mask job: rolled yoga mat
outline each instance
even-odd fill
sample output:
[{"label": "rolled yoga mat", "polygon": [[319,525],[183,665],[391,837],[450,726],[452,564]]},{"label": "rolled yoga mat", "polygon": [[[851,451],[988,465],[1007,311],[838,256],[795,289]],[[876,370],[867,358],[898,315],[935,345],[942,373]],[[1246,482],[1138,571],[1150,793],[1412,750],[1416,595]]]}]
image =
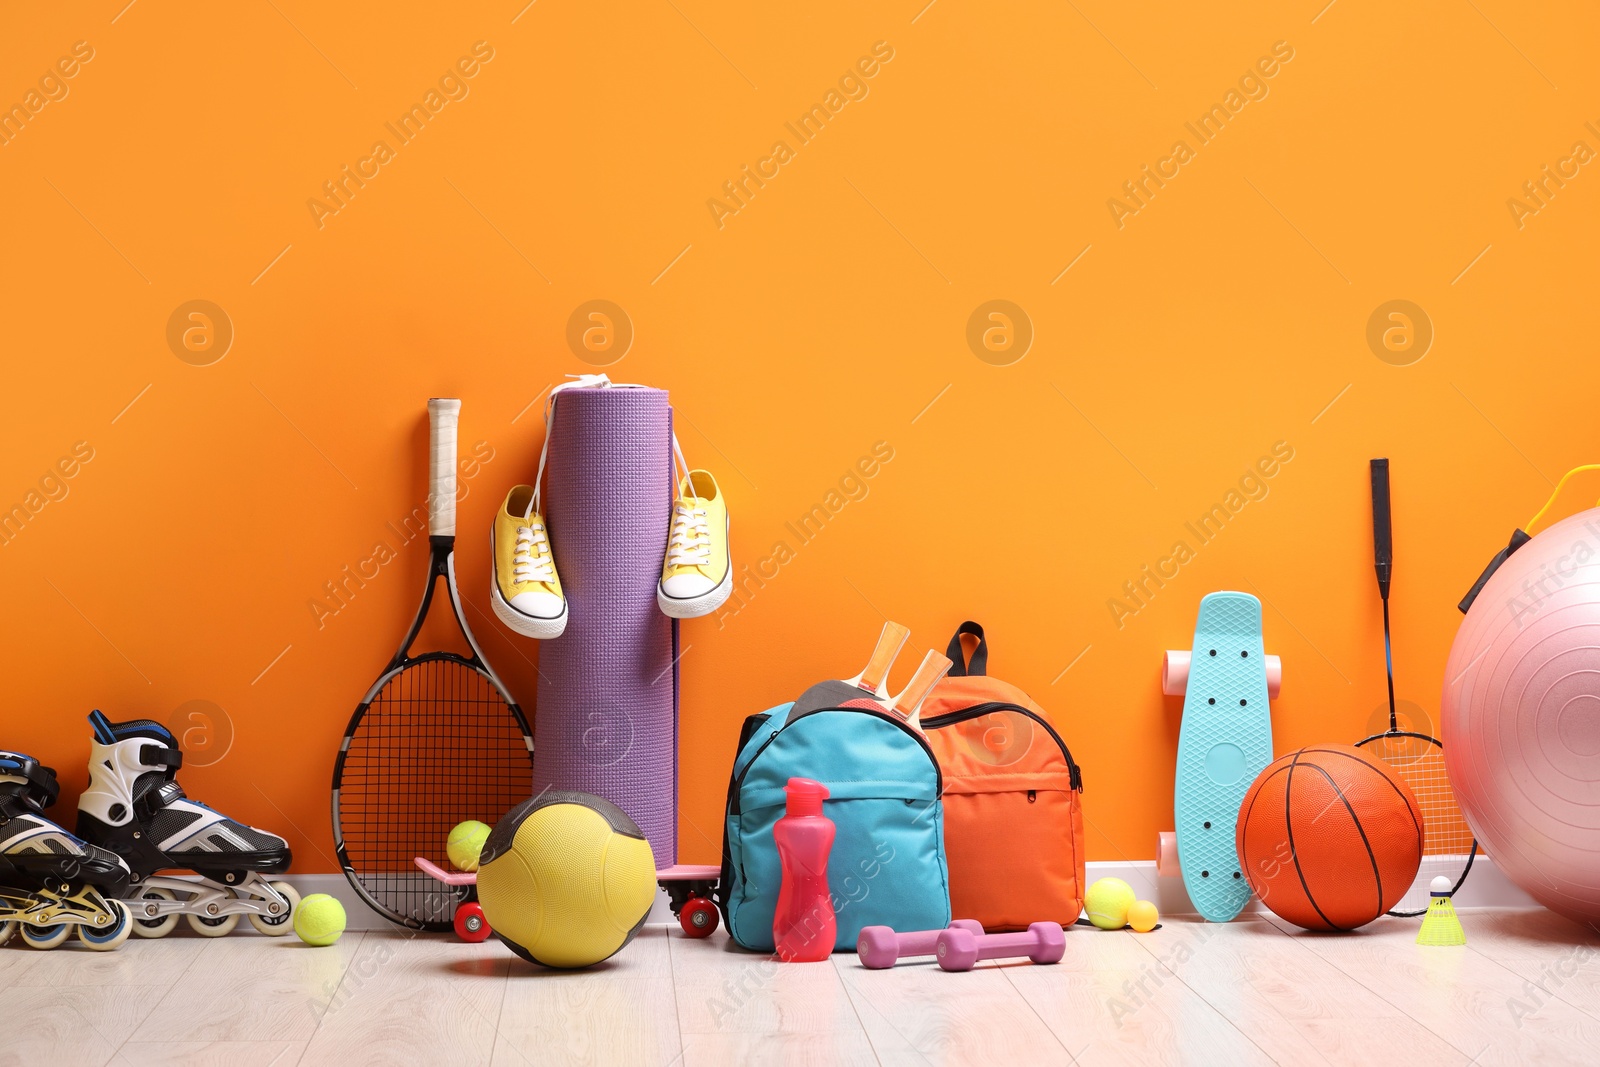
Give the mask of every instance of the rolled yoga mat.
[{"label": "rolled yoga mat", "polygon": [[563,390],[555,399],[544,490],[544,507],[555,562],[569,607],[569,620],[562,637],[541,642],[535,725],[534,789],[577,790],[597,795],[621,807],[647,835],[659,868],[675,864],[677,856],[677,628],[657,607],[656,594],[668,538],[672,499],[671,411],[666,391],[644,388],[600,387]]}]

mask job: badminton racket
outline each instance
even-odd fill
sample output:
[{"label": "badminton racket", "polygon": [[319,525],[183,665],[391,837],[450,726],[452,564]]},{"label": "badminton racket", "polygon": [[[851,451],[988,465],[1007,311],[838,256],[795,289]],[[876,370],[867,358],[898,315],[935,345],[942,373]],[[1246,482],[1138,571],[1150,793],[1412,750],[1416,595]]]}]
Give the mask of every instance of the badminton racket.
[{"label": "badminton racket", "polygon": [[1382,458],[1370,462],[1375,567],[1382,604],[1389,713],[1387,729],[1356,743],[1380,759],[1410,787],[1416,798],[1423,818],[1423,855],[1418,875],[1399,902],[1387,913],[1392,916],[1419,916],[1426,913],[1431,897],[1430,883],[1441,874],[1450,880],[1452,896],[1461,887],[1470,871],[1477,852],[1477,843],[1463,816],[1446,772],[1442,742],[1426,733],[1400,728],[1395,695],[1389,597],[1393,566],[1392,526],[1388,459]]}]

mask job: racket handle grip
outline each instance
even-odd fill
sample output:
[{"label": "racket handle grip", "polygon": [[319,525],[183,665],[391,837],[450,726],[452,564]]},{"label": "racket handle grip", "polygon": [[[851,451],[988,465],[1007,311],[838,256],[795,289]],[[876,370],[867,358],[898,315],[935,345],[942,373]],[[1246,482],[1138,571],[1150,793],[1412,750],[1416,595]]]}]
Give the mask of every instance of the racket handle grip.
[{"label": "racket handle grip", "polygon": [[951,659],[930,649],[903,691],[894,698],[891,710],[898,714],[910,724],[920,730],[920,708],[937,684],[952,667]]},{"label": "racket handle grip", "polygon": [[428,503],[430,536],[455,536],[457,430],[461,403],[459,399],[433,398],[428,403],[430,426],[430,470]]},{"label": "racket handle grip", "polygon": [[859,688],[879,694],[880,698],[887,695],[885,688],[891,667],[910,635],[910,628],[892,621],[885,621],[878,643],[868,664],[860,676]]},{"label": "racket handle grip", "polygon": [[1388,600],[1393,567],[1393,556],[1389,460],[1384,457],[1370,460],[1370,474],[1374,539],[1374,563],[1382,600]]}]

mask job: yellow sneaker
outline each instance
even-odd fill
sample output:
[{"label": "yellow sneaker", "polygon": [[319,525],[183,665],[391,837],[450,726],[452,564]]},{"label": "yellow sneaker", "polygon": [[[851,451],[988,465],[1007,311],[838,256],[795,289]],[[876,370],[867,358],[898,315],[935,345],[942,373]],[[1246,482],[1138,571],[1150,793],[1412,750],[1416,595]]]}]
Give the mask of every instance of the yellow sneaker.
[{"label": "yellow sneaker", "polygon": [[568,618],[567,605],[555,567],[547,530],[541,514],[536,510],[534,487],[519,484],[511,489],[491,528],[492,588],[491,604],[498,618],[518,635],[547,640],[562,635]]},{"label": "yellow sneaker", "polygon": [[721,605],[731,593],[732,579],[729,545],[729,517],[717,482],[707,470],[693,470],[683,477],[673,509],[668,548],[657,592],[658,605],[666,615],[681,619],[707,615]]}]

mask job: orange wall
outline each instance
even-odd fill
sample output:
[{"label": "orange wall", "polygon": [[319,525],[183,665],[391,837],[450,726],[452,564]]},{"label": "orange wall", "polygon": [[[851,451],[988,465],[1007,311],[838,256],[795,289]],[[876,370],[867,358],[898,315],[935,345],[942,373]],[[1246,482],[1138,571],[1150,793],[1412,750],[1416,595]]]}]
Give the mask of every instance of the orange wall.
[{"label": "orange wall", "polygon": [[[365,14],[298,0],[240,6],[111,1],[0,14],[0,103],[20,102],[79,40],[93,53],[0,151],[7,235],[0,263],[0,371],[11,408],[0,422],[0,507],[22,502],[74,447],[93,454],[0,550],[0,600],[9,608],[0,673],[0,740],[61,766],[70,793],[86,780],[87,710],[166,719],[191,700],[221,709],[194,743],[186,788],[229,813],[287,833],[304,870],[332,870],[326,787],[342,726],[411,614],[426,553],[415,543],[321,627],[309,603],[422,499],[425,398],[463,397],[462,439],[493,449],[464,502],[460,576],[489,656],[528,701],[537,649],[487,620],[485,524],[508,485],[531,477],[543,429],[533,399],[564,373],[593,370],[567,347],[568,316],[594,298],[625,308],[636,336],[611,376],[670,388],[690,461],[716,470],[733,508],[736,560],[753,565],[785,540],[795,555],[741,609],[683,627],[683,859],[714,859],[728,763],[741,718],[860,665],[886,612],[913,627],[916,653],[971,616],[990,628],[995,673],[1024,686],[1058,717],[1085,771],[1093,857],[1149,857],[1169,818],[1178,706],[1158,693],[1160,650],[1188,642],[1199,597],[1219,587],[1258,592],[1287,680],[1274,712],[1278,748],[1359,736],[1383,697],[1380,625],[1370,563],[1365,460],[1393,457],[1397,538],[1395,618],[1400,695],[1433,715],[1461,593],[1567,466],[1596,459],[1593,269],[1600,177],[1570,158],[1600,147],[1600,80],[1590,54],[1600,16],[1578,4],[1241,4],[1220,15],[1181,5],[824,4],[775,11],[731,3],[371,5]],[[1279,441],[1294,457],[1143,609],[1118,621],[1107,603],[1155,563]],[[785,531],[880,441],[894,457],[809,545]],[[1423,308],[1435,335],[1422,359],[1369,348],[1368,318],[1395,298]],[[1034,331],[1026,356],[968,348],[968,317],[993,298],[1020,306]],[[197,298],[220,306],[235,334],[223,359],[168,344],[173,311]],[[386,129],[476,45],[483,60],[408,145]],[[786,128],[873,50],[885,58],[809,144]],[[307,205],[382,139],[394,154],[337,213]],[[736,213],[707,203],[782,140],[790,157]],[[1186,127],[1242,82],[1237,112],[1208,144]],[[1549,201],[1508,204],[1548,164],[1574,174]],[[1151,200],[1107,206],[1147,164],[1170,175]]]}]

